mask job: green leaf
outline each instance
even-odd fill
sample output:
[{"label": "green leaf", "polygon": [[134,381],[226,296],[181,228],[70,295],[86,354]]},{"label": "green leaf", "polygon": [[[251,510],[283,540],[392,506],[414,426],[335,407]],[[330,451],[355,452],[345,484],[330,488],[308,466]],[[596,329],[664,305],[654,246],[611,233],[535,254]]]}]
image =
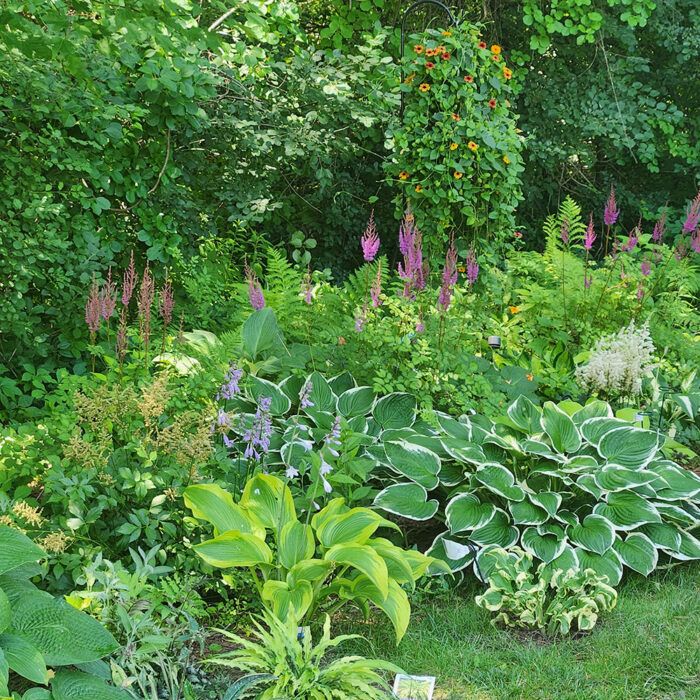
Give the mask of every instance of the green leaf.
[{"label": "green leaf", "polygon": [[282,344],[282,338],[273,309],[265,307],[253,312],[244,323],[241,332],[243,351],[254,361],[259,359],[260,354]]},{"label": "green leaf", "polygon": [[355,568],[366,576],[377,588],[383,598],[387,597],[389,578],[386,564],[380,555],[372,547],[354,544],[338,544],[327,551],[324,556],[325,560],[332,561]]},{"label": "green leaf", "polygon": [[[467,567],[474,559],[477,547],[465,545],[448,539],[449,533],[445,532],[437,536],[434,540],[430,548],[427,550],[426,555],[433,557],[447,564],[451,572],[455,573]],[[429,569],[430,574],[444,573],[431,566]]]},{"label": "green leaf", "polygon": [[353,582],[352,592],[355,596],[367,598],[384,612],[390,620],[395,630],[397,644],[402,640],[409,623],[411,610],[407,594],[394,579],[389,579],[387,591],[384,595],[382,591],[370,578],[361,576]]},{"label": "green leaf", "polygon": [[274,383],[260,377],[250,376],[250,393],[255,400],[259,402],[260,397],[271,398],[270,411],[271,415],[284,415],[291,409],[291,401],[283,391]]},{"label": "green leaf", "polygon": [[470,539],[477,544],[484,546],[495,544],[505,548],[511,547],[518,541],[520,534],[517,528],[512,526],[506,513],[500,509],[496,509],[496,512],[491,520],[485,525],[473,531],[470,536]]},{"label": "green leaf", "polygon": [[508,507],[512,515],[514,524],[519,525],[539,525],[545,523],[550,517],[547,511],[532,503],[527,499],[520,502],[509,502]]},{"label": "green leaf", "polygon": [[437,511],[439,504],[437,500],[428,500],[428,493],[424,487],[416,483],[403,483],[392,485],[384,489],[375,497],[373,505],[386,511],[409,519],[421,521],[428,520],[434,516]]},{"label": "green leaf", "polygon": [[585,420],[580,426],[580,432],[584,439],[593,445],[597,447],[603,436],[616,429],[623,427],[630,427],[628,423],[612,417],[595,417]]},{"label": "green leaf", "polygon": [[223,700],[239,700],[248,690],[252,686],[262,682],[273,681],[278,679],[275,675],[266,673],[257,673],[244,676],[228,687],[223,697]]},{"label": "green leaf", "polygon": [[0,587],[0,634],[6,631],[10,624],[11,616],[11,610],[10,603],[4,591]]},{"label": "green leaf", "polygon": [[356,386],[356,382],[353,376],[348,372],[346,371],[328,380],[329,385],[331,389],[336,396],[339,396],[350,389]]},{"label": "green leaf", "polygon": [[308,581],[300,580],[291,589],[287,582],[270,579],[264,583],[261,597],[268,605],[276,617],[285,621],[290,615],[297,621],[301,620],[313,602],[314,595],[312,586]]},{"label": "green leaf", "polygon": [[556,570],[568,571],[571,569],[579,569],[579,561],[575,549],[568,544],[566,544],[561,554],[543,567],[540,575],[549,581]]},{"label": "green leaf", "polygon": [[644,525],[640,528],[641,532],[646,535],[656,547],[668,550],[679,550],[681,543],[681,537],[679,529],[675,526],[668,523],[650,523]]},{"label": "green leaf", "polygon": [[611,462],[633,469],[642,469],[651,461],[658,451],[658,437],[656,433],[631,426],[624,426],[611,431],[602,436],[598,445],[598,451],[600,455]]},{"label": "green leaf", "polygon": [[554,517],[562,501],[562,497],[559,493],[542,491],[537,493],[528,493],[528,498],[536,505],[543,509],[552,517]]},{"label": "green leaf", "polygon": [[478,497],[473,494],[459,494],[450,500],[445,508],[447,524],[452,534],[460,532],[473,530],[484,526],[493,518],[496,512],[496,507],[490,503],[481,503]]},{"label": "green leaf", "polygon": [[685,531],[679,530],[679,533],[681,540],[680,546],[674,551],[669,551],[669,554],[675,558],[683,561],[700,559],[700,541],[696,538]]},{"label": "green leaf", "polygon": [[528,434],[535,434],[541,432],[541,425],[540,421],[542,410],[522,393],[507,409],[507,415],[516,426]]},{"label": "green leaf", "polygon": [[323,579],[329,574],[333,567],[332,562],[318,559],[307,559],[299,562],[291,569],[287,575],[287,581],[290,586],[295,586],[297,581],[304,580],[314,584]]},{"label": "green leaf", "polygon": [[339,544],[364,544],[380,526],[388,526],[400,531],[397,525],[386,519],[370,509],[357,507],[343,513],[332,515],[324,520],[316,529],[316,533],[319,540],[325,547],[332,547]]},{"label": "green leaf", "polygon": [[542,427],[550,438],[555,449],[560,453],[565,453],[576,452],[581,447],[581,437],[576,426],[571,418],[555,404],[548,400],[543,406],[541,420]]},{"label": "green leaf", "polygon": [[129,700],[130,695],[112,686],[108,685],[105,681],[98,677],[77,671],[60,670],[51,681],[51,688],[53,700]]},{"label": "green leaf", "polygon": [[278,550],[280,562],[286,569],[290,569],[300,561],[313,557],[315,550],[315,542],[311,526],[307,527],[297,520],[289,521],[282,529],[280,541],[278,543]]},{"label": "green leaf", "polygon": [[471,440],[472,433],[470,424],[459,421],[441,412],[435,412],[439,425],[448,436],[456,440],[454,447],[463,447],[463,443]]},{"label": "green leaf", "polygon": [[373,412],[373,416],[378,423],[385,429],[411,427],[415,421],[416,405],[416,401],[415,397],[407,393],[391,393],[379,399],[376,403]]},{"label": "green leaf", "polygon": [[571,417],[575,424],[580,428],[585,421],[591,418],[596,418],[600,417],[607,418],[612,418],[612,409],[606,402],[595,399],[588,402],[585,406],[574,413]]},{"label": "green leaf", "polygon": [[46,665],[42,654],[35,646],[20,636],[7,634],[0,634],[0,645],[9,668],[25,678],[35,683],[46,684],[48,680]]},{"label": "green leaf", "polygon": [[612,524],[606,518],[599,515],[590,514],[584,518],[583,523],[567,526],[566,533],[569,539],[574,544],[587,550],[601,555],[608,551],[612,546],[615,539],[615,532]]},{"label": "green leaf", "polygon": [[312,403],[314,412],[318,412],[335,413],[337,406],[337,399],[326,379],[319,372],[314,371],[307,377],[306,382],[310,382],[312,387],[309,396]]},{"label": "green leaf", "polygon": [[656,567],[658,560],[658,551],[650,539],[645,535],[641,533],[630,533],[624,541],[617,537],[613,546],[623,563],[630,568],[647,577]]},{"label": "green leaf", "polygon": [[500,464],[496,463],[485,463],[474,473],[473,477],[491,491],[511,501],[522,501],[525,497],[525,493],[520,486],[515,485],[515,480],[513,475],[510,471]]},{"label": "green leaf", "polygon": [[661,517],[655,507],[644,498],[632,492],[607,493],[606,502],[596,504],[593,509],[594,513],[603,516],[618,530],[633,530],[646,523],[661,523]]},{"label": "green leaf", "polygon": [[195,518],[206,520],[214,526],[216,535],[232,530],[253,534],[264,540],[266,533],[264,527],[256,518],[252,518],[248,512],[233,502],[232,496],[216,484],[197,484],[186,488],[184,492],[184,504],[191,509]]},{"label": "green leaf", "polygon": [[246,483],[239,504],[257,517],[266,528],[276,531],[280,525],[284,525],[291,520],[296,520],[296,514],[293,500],[290,489],[277,477],[267,474],[258,474]]},{"label": "green leaf", "polygon": [[272,562],[272,552],[264,540],[251,534],[230,530],[215,538],[194,546],[195,552],[210,565],[220,568],[239,566],[247,567],[262,564],[268,564]]},{"label": "green leaf", "polygon": [[0,574],[3,574],[26,563],[38,561],[46,556],[45,552],[33,542],[25,535],[18,530],[4,525],[0,525]]},{"label": "green leaf", "polygon": [[350,389],[341,394],[338,398],[338,410],[340,414],[347,418],[355,416],[363,416],[371,412],[375,402],[376,396],[372,388],[363,386]]},{"label": "green leaf", "polygon": [[609,464],[594,474],[595,483],[605,492],[614,492],[623,491],[634,487],[652,483],[658,476],[652,472],[647,470],[635,470],[629,469],[612,464]]},{"label": "green leaf", "polygon": [[438,474],[441,466],[441,461],[437,454],[424,447],[403,440],[395,442],[386,442],[385,447],[386,455],[393,469],[404,476],[421,485],[427,490],[431,490],[438,486],[439,482]]},{"label": "green leaf", "polygon": [[612,547],[606,553],[602,555],[587,551],[583,549],[577,548],[576,553],[580,568],[583,572],[587,569],[593,569],[598,576],[607,577],[609,585],[614,587],[618,585],[622,577],[623,567],[622,563],[618,555]]},{"label": "green leaf", "polygon": [[521,539],[523,549],[544,562],[548,563],[560,556],[564,551],[566,544],[566,538],[557,536],[556,534],[540,534],[535,527],[528,527],[523,532]]}]

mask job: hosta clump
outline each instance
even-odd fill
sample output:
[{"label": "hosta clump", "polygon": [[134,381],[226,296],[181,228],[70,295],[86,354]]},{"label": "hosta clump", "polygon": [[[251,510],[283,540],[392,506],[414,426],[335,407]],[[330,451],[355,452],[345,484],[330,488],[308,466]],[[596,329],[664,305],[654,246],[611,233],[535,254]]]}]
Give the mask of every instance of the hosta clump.
[{"label": "hosta clump", "polygon": [[[442,504],[447,531],[439,535],[427,553],[447,561],[454,572],[471,564],[476,552],[492,545],[510,547],[517,544],[553,569],[590,568],[617,586],[625,566],[646,576],[655,569],[661,556],[681,560],[700,559],[700,542],[690,532],[700,524],[700,478],[663,456],[664,437],[614,416],[609,404],[595,399],[584,406],[570,401],[538,407],[524,397],[518,398],[497,423],[478,415],[456,419],[443,414],[436,415],[442,430],[436,448],[421,447],[422,464],[432,464],[428,477],[419,479],[408,469],[403,470],[404,477],[378,495],[374,504],[408,518],[427,520]],[[418,491],[425,495],[419,506]]]},{"label": "hosta clump", "polygon": [[481,558],[482,564],[488,572],[485,576],[489,588],[475,599],[477,605],[497,614],[492,618],[492,624],[536,630],[545,630],[550,634],[567,634],[571,631],[583,631],[593,629],[600,613],[611,610],[617,603],[617,593],[607,582],[607,577],[600,577],[591,569],[581,570],[577,568],[551,570],[543,562],[535,569],[533,555],[516,547],[509,550],[498,547],[493,547],[485,551]]},{"label": "hosta clump", "polygon": [[[0,697],[8,696],[9,670],[33,683],[51,686],[51,694],[40,695],[47,700],[65,700],[76,697],[89,697],[94,700],[125,700],[129,696],[104,682],[101,678],[75,670],[59,670],[51,674],[49,668],[80,666],[93,663],[117,649],[118,644],[109,632],[96,620],[36,587],[29,578],[41,572],[36,562],[46,556],[45,552],[22,533],[10,527],[0,526]],[[37,690],[28,691],[26,697],[38,698]]]}]

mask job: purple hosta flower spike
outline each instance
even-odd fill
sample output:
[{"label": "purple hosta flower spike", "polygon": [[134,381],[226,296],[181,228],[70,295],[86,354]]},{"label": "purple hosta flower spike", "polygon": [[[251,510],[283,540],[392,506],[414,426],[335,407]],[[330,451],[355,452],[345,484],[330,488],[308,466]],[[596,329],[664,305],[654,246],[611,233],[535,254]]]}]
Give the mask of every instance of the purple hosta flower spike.
[{"label": "purple hosta flower spike", "polygon": [[300,408],[303,409],[314,406],[313,402],[310,400],[310,396],[313,386],[311,381],[307,381],[302,388],[299,394],[300,404]]},{"label": "purple hosta flower spike", "polygon": [[89,295],[85,307],[85,320],[91,334],[96,333],[99,328],[102,315],[102,299],[100,295],[99,287],[93,274],[92,282]]},{"label": "purple hosta flower spike", "polygon": [[244,268],[246,281],[248,286],[248,293],[251,306],[256,310],[262,309],[265,305],[265,301],[261,285],[260,284],[256,275],[249,266],[246,259]]},{"label": "purple hosta flower spike", "polygon": [[229,368],[226,373],[224,382],[220,387],[216,395],[216,401],[232,399],[236,395],[240,394],[239,382],[243,374],[243,370],[238,368],[235,363],[231,363]]},{"label": "purple hosta flower spike", "polygon": [[306,304],[310,305],[312,302],[312,281],[310,269],[308,266],[306,272],[302,281],[302,292],[304,296],[304,300]]},{"label": "purple hosta flower spike", "polygon": [[376,307],[380,306],[382,302],[380,298],[382,285],[381,272],[381,259],[378,264],[378,267],[376,275],[371,287],[370,292],[371,297],[372,301],[372,306],[376,308]]},{"label": "purple hosta flower spike", "polygon": [[270,413],[270,409],[272,400],[271,397],[260,397],[258,401],[258,408],[254,416],[252,426],[244,433],[243,440],[248,443],[244,455],[248,460],[252,457],[258,461],[260,460],[262,455],[268,452],[270,444],[270,438],[272,434],[272,426]]},{"label": "purple hosta flower spike", "polygon": [[466,277],[468,285],[472,285],[478,278],[479,268],[474,251],[473,244],[472,244],[468,252],[466,259]]},{"label": "purple hosta flower spike", "polygon": [[667,206],[665,206],[663,211],[659,219],[656,223],[652,235],[652,240],[656,242],[656,243],[660,243],[662,239],[666,229],[666,220]]},{"label": "purple hosta flower spike", "polygon": [[642,261],[640,266],[641,268],[641,272],[643,276],[648,276],[651,272],[651,264],[647,256],[645,255]]},{"label": "purple hosta flower spike", "polygon": [[442,281],[437,304],[438,309],[442,309],[443,311],[447,311],[450,305],[453,287],[457,280],[457,252],[454,246],[454,239],[452,238],[450,242],[450,246],[447,251],[442,276]]},{"label": "purple hosta flower spike", "polygon": [[108,274],[107,281],[102,291],[102,307],[101,314],[106,321],[114,315],[117,298],[117,290],[116,285],[112,280],[111,265],[108,270]]},{"label": "purple hosta flower spike", "polygon": [[136,275],[134,261],[133,249],[130,256],[130,262],[129,266],[123,275],[123,291],[121,301],[124,306],[127,308],[136,286]]},{"label": "purple hosta flower spike", "polygon": [[604,222],[607,226],[611,226],[616,223],[620,213],[618,209],[613,186],[611,185],[610,195],[606,203],[604,214]]},{"label": "purple hosta flower spike", "polygon": [[365,261],[372,262],[377,254],[380,243],[374,220],[374,212],[372,211],[366,230],[362,237],[361,244]]},{"label": "purple hosta flower spike", "polygon": [[325,439],[325,444],[329,451],[334,456],[338,458],[339,454],[335,448],[330,446],[341,446],[340,436],[341,432],[340,422],[340,418],[336,417],[329,433]]},{"label": "purple hosta flower spike", "polygon": [[589,225],[588,225],[584,239],[584,248],[590,251],[596,238],[596,234],[594,228],[593,220],[591,211],[590,216]]},{"label": "purple hosta flower spike", "polygon": [[696,196],[688,206],[686,212],[686,220],[684,223],[682,233],[685,234],[695,230],[700,219],[700,190]]}]

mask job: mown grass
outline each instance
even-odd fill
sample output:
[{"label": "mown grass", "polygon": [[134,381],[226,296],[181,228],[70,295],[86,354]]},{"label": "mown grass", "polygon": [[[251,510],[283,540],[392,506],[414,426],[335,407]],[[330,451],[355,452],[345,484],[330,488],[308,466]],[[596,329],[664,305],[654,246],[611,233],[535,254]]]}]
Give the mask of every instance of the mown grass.
[{"label": "mown grass", "polygon": [[549,642],[493,628],[488,613],[474,605],[475,584],[467,584],[454,591],[414,603],[411,624],[404,640],[396,648],[391,626],[378,616],[366,623],[351,618],[335,629],[335,633],[349,632],[362,634],[367,640],[352,642],[354,652],[390,660],[412,674],[437,676],[436,698],[455,700],[658,700],[669,698],[700,698],[700,565],[693,563],[665,571],[658,571],[648,578],[628,574],[620,587],[618,606],[603,618],[592,632],[578,637]]}]

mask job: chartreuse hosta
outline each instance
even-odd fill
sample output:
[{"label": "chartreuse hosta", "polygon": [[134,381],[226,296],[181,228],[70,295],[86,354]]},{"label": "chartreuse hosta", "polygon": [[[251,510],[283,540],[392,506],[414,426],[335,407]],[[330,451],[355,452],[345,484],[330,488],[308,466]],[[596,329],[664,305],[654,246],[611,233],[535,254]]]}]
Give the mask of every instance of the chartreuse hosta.
[{"label": "chartreuse hosta", "polygon": [[507,548],[517,544],[553,569],[592,569],[616,586],[625,566],[647,576],[663,557],[681,560],[700,559],[700,543],[691,532],[700,524],[700,478],[664,456],[664,437],[614,416],[608,404],[595,399],[584,406],[570,401],[538,407],[522,396],[507,409],[507,415],[497,422],[478,416],[454,418],[438,413],[439,430],[428,438],[407,430],[396,432],[383,445],[385,464],[398,472],[394,482],[375,497],[375,505],[406,518],[425,521],[438,513],[448,529],[437,537],[428,553],[447,562],[454,572],[465,568],[473,561],[475,548],[481,555],[493,546]]},{"label": "chartreuse hosta", "polygon": [[299,623],[313,619],[320,609],[332,612],[351,600],[367,611],[370,601],[390,618],[399,641],[406,630],[410,615],[410,605],[402,584],[412,585],[436,561],[416,551],[401,549],[383,537],[373,537],[379,528],[399,530],[397,526],[369,508],[348,508],[341,497],[334,499],[311,517],[298,519],[290,488],[281,480],[270,474],[259,474],[249,480],[238,503],[225,490],[214,484],[189,486],[184,493],[185,502],[195,517],[213,524],[215,537],[195,546],[195,551],[207,563],[218,568],[245,567],[251,569],[264,605],[282,621],[292,617]]},{"label": "chartreuse hosta", "polygon": [[[130,696],[106,683],[99,675],[110,678],[109,667],[97,661],[116,650],[119,646],[110,633],[95,619],[71,606],[63,600],[38,589],[29,578],[42,572],[35,563],[47,555],[20,531],[0,525],[0,700],[9,697],[9,670],[26,679],[21,685],[25,689],[28,682],[45,686],[31,688],[22,696],[23,700],[70,700],[74,698],[89,698],[93,700],[127,700]],[[19,700],[20,694],[14,693],[11,699]]]}]

